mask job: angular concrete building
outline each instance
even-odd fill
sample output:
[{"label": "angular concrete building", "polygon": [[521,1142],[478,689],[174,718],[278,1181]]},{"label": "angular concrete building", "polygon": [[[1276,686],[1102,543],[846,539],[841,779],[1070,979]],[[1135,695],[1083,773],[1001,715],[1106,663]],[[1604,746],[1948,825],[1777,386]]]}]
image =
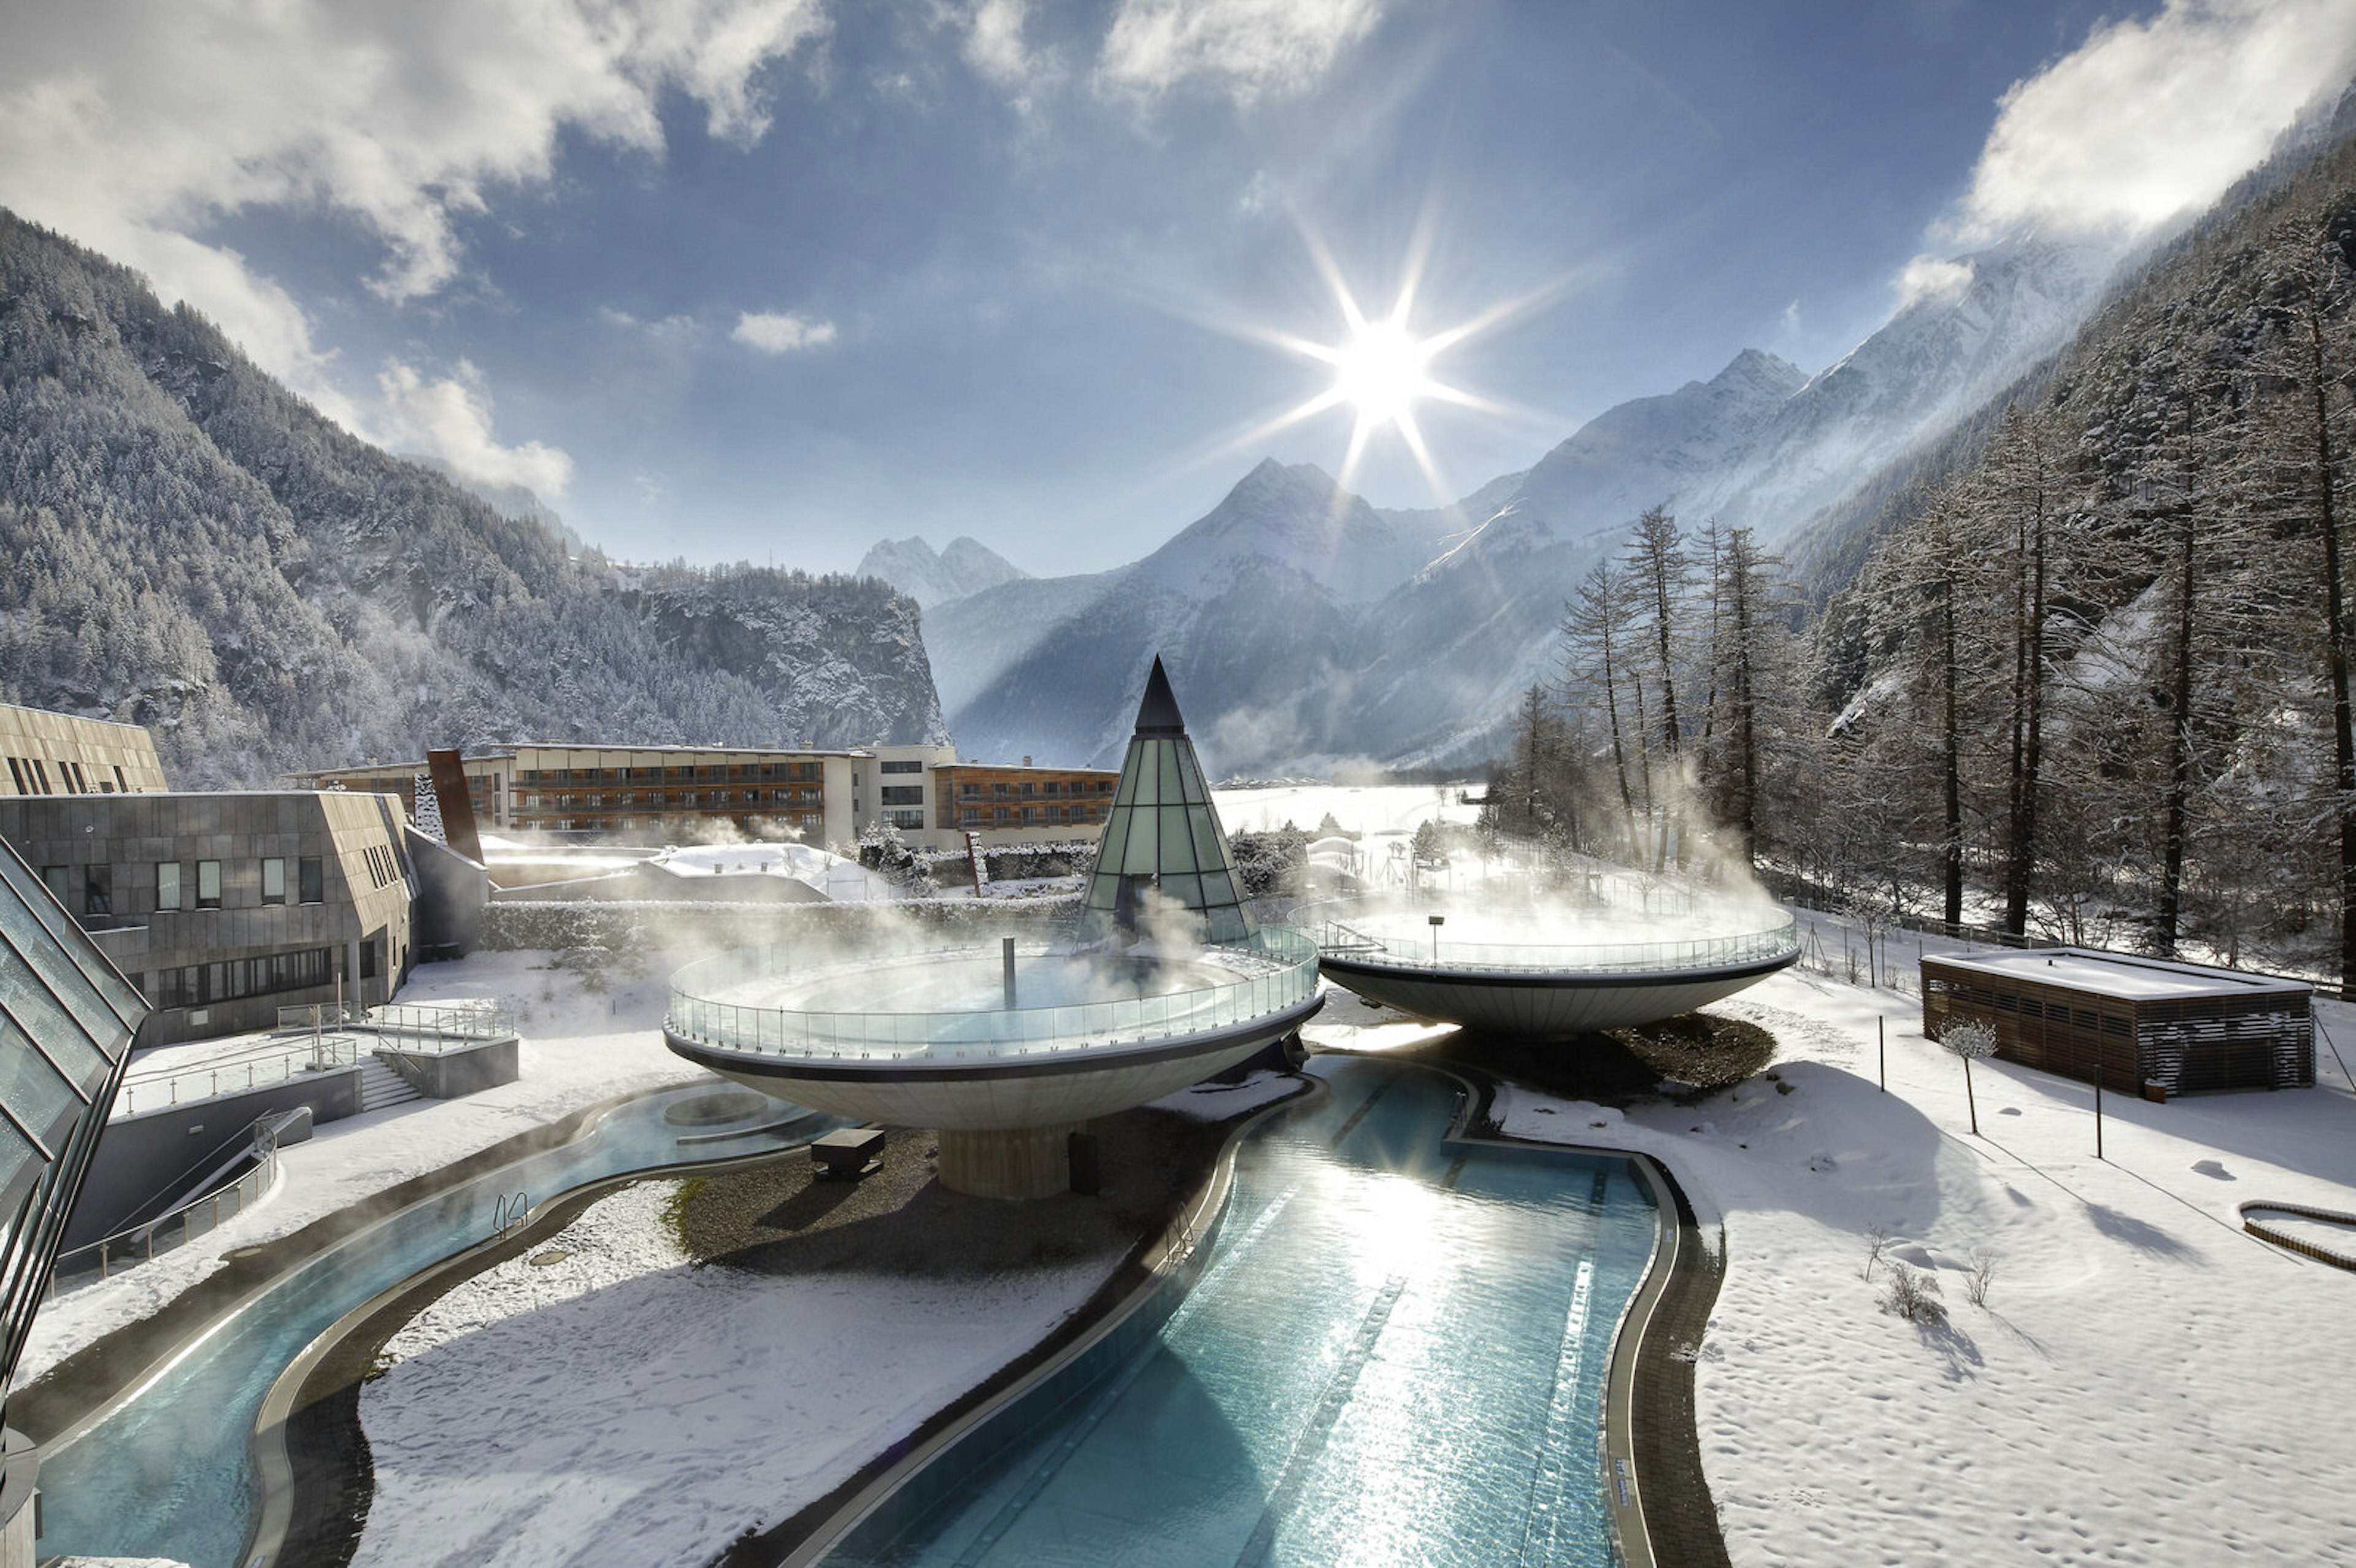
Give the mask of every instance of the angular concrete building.
[{"label": "angular concrete building", "polygon": [[155,1008],[137,1042],[141,1047],[273,1027],[281,1006],[342,999],[366,1006],[386,1001],[414,960],[411,911],[417,891],[398,801],[382,795],[311,792],[220,792],[0,797],[0,834]]},{"label": "angular concrete building", "polygon": [[5,773],[0,773],[0,796],[151,793],[167,787],[152,736],[145,728],[0,703],[0,763],[5,763]]}]

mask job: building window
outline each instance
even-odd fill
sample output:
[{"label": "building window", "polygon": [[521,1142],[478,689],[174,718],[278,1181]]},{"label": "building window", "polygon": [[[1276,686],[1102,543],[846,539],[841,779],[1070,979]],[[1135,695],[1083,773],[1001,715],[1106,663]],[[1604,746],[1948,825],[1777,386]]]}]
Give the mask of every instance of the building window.
[{"label": "building window", "polygon": [[70,908],[70,868],[60,865],[43,867],[41,873],[42,880],[53,897],[63,906]]},{"label": "building window", "polygon": [[969,799],[978,797],[980,793],[980,787],[977,783],[966,782],[959,785],[958,792],[960,799]]},{"label": "building window", "polygon": [[960,814],[960,826],[974,827],[981,827],[984,820],[984,812],[978,808],[969,807],[962,810]]},{"label": "building window", "polygon": [[922,771],[921,760],[888,760],[879,763],[879,773],[916,773]]},{"label": "building window", "polygon": [[216,910],[221,908],[221,863],[218,860],[198,860],[197,864],[197,908],[203,910]]},{"label": "building window", "polygon": [[8,765],[16,791],[20,795],[33,793],[27,788],[26,773],[18,758],[11,756],[7,760]]},{"label": "building window", "polygon": [[176,861],[158,863],[156,867],[156,894],[155,908],[159,911],[177,911],[182,908],[181,865]]},{"label": "building window", "polygon": [[885,813],[887,820],[895,827],[921,829],[924,826],[922,811],[896,810]]},{"label": "building window", "polygon": [[38,787],[37,792],[44,795],[54,793],[51,788],[44,763],[38,759],[27,759]]},{"label": "building window", "polygon": [[84,869],[84,912],[86,915],[103,916],[112,914],[112,866],[93,863]]},{"label": "building window", "polygon": [[[321,857],[306,856],[298,859],[298,899],[301,903],[315,904],[324,901],[323,860]],[[177,886],[177,867],[175,870],[175,881]]]},{"label": "building window", "polygon": [[261,901],[265,905],[283,905],[285,901],[285,868],[284,858],[264,858],[261,863]]},{"label": "building window", "polygon": [[924,790],[922,785],[884,785],[880,791],[880,802],[885,805],[922,805],[924,799]]},{"label": "building window", "polygon": [[113,765],[117,793],[129,793],[126,776],[120,764]]},{"label": "building window", "polygon": [[91,794],[86,775],[79,763],[66,763],[61,764],[61,770],[70,768],[77,794]]}]

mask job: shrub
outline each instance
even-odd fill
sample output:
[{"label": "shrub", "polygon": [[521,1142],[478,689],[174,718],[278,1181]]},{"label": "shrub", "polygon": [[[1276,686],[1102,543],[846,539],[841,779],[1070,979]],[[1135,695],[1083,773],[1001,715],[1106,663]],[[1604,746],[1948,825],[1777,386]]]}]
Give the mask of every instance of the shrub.
[{"label": "shrub", "polygon": [[1889,1273],[1889,1282],[1880,1299],[1881,1309],[1912,1323],[1926,1325],[1943,1323],[1946,1316],[1937,1281],[1925,1272],[1917,1270],[1901,1262],[1891,1262]]}]

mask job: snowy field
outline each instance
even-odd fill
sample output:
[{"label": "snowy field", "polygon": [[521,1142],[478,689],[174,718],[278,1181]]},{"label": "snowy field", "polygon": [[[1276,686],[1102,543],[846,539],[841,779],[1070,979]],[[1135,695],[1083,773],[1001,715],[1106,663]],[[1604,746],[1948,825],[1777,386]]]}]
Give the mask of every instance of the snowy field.
[{"label": "snowy field", "polygon": [[392,1368],[361,1394],[377,1488],[356,1565],[514,1565],[594,1562],[705,1563],[744,1530],[768,1525],[828,1491],[954,1396],[1041,1339],[1092,1294],[1116,1260],[969,1283],[828,1275],[785,1280],[720,1267],[691,1268],[662,1215],[677,1183],[643,1182],[599,1201],[544,1246],[476,1276],[419,1316],[386,1347]]},{"label": "snowy field", "polygon": [[[1921,1034],[1912,998],[1789,972],[1712,1009],[1756,1019],[1779,1035],[1778,1085],[1757,1079],[1689,1111],[1665,1104],[1621,1112],[1517,1093],[1501,1108],[1513,1134],[1648,1149],[1673,1166],[1709,1231],[1723,1220],[1730,1268],[1697,1361],[1698,1431],[1706,1469],[1736,1565],[1969,1563],[2172,1565],[2343,1563],[2356,1538],[2356,1502],[2345,1482],[2356,1424],[2340,1350],[2356,1278],[2242,1234],[2237,1204],[2257,1198],[2356,1209],[2356,1099],[2339,1087],[2147,1102],[2106,1097],[2103,1160],[2094,1158],[2091,1090],[2070,1081],[1993,1061],[1974,1068],[1982,1136],[1970,1136],[1960,1065]],[[1928,1271],[1948,1312],[1944,1325],[1918,1326],[1879,1310],[1891,1260]],[[1968,1300],[1973,1253],[1994,1258],[1984,1308]],[[1877,1090],[1876,1014],[1889,1023],[1889,1093]],[[1887,1233],[1886,1262],[1864,1278],[1870,1231]]]},{"label": "snowy field", "polygon": [[1485,785],[1469,784],[1443,785],[1280,785],[1212,791],[1223,827],[1229,833],[1278,829],[1289,822],[1315,837],[1324,816],[1330,814],[1343,830],[1367,835],[1410,835],[1425,821],[1433,819],[1470,826],[1477,820],[1480,807],[1459,802],[1460,791],[1481,794]]}]

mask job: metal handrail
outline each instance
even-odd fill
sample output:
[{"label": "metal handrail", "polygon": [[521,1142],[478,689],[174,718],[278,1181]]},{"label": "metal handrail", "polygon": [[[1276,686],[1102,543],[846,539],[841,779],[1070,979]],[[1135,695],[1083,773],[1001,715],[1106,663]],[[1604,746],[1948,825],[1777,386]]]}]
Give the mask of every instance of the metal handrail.
[{"label": "metal handrail", "polygon": [[[1250,942],[1204,946],[1199,955],[1235,972],[1233,982],[1159,995],[1029,1008],[927,1011],[813,1011],[721,1002],[698,993],[790,972],[777,948],[748,959],[727,955],[686,965],[672,976],[667,1029],[678,1038],[710,1046],[772,1056],[831,1060],[992,1060],[1055,1054],[1188,1035],[1249,1021],[1307,1001],[1317,987],[1317,946],[1306,933],[1264,927]],[[912,963],[999,956],[999,947],[964,944],[899,956]],[[1033,957],[1059,950],[1046,944],[1028,944],[1021,950]]]},{"label": "metal handrail", "polygon": [[304,1073],[352,1066],[359,1055],[358,1040],[344,1034],[308,1035],[305,1043],[271,1053],[252,1054],[229,1061],[126,1079],[117,1097],[112,1115],[126,1116],[251,1090],[294,1079]]},{"label": "metal handrail", "polygon": [[278,1150],[274,1138],[260,1147],[256,1167],[229,1185],[151,1221],[59,1254],[50,1272],[48,1292],[51,1296],[95,1279],[100,1280],[177,1248],[218,1228],[225,1218],[234,1218],[268,1191],[278,1173]]}]

